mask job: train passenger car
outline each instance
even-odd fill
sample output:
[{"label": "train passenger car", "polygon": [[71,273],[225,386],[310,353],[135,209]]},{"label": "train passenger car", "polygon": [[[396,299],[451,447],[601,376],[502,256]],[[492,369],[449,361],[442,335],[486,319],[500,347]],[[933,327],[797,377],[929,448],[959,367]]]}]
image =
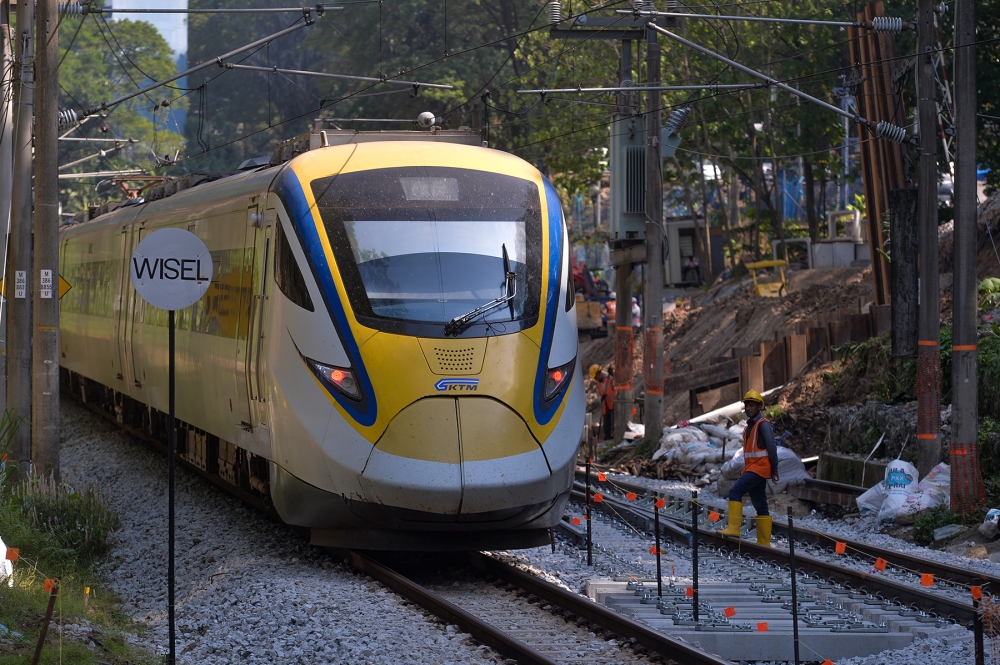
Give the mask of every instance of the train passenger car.
[{"label": "train passenger car", "polygon": [[537,169],[509,153],[439,139],[446,133],[396,133],[392,141],[323,132],[279,148],[270,163],[168,195],[173,184],[146,200],[62,228],[61,273],[72,287],[61,302],[63,389],[129,428],[157,441],[166,441],[167,381],[167,313],[144,303],[129,282],[128,261],[139,240],[160,227],[189,229],[205,242],[213,257],[213,283],[198,304],[177,313],[177,405],[179,456],[186,463],[246,499],[272,509],[286,523],[310,529],[315,544],[376,549],[470,549],[537,546],[561,517],[569,492],[585,414],[567,233],[556,191]]}]

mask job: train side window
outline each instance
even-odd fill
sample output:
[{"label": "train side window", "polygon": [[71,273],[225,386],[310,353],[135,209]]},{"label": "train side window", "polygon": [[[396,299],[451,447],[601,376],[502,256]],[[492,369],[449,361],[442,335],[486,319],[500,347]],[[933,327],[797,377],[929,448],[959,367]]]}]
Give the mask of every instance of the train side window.
[{"label": "train side window", "polygon": [[315,310],[301,271],[296,261],[288,240],[279,222],[276,226],[275,239],[275,268],[274,272],[275,280],[281,292],[295,304],[311,312]]}]

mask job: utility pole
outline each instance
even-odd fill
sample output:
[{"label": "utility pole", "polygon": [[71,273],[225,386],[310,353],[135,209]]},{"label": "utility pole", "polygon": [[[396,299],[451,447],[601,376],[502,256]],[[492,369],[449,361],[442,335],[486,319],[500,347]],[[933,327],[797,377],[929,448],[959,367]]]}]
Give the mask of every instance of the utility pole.
[{"label": "utility pole", "polygon": [[34,305],[32,407],[33,472],[39,476],[59,478],[59,295],[58,236],[59,214],[58,161],[58,63],[59,59],[57,26],[59,22],[58,0],[37,0],[36,31],[38,46],[36,62],[37,81],[36,85],[37,111],[35,118],[36,137],[34,255]]},{"label": "utility pole", "polygon": [[952,408],[953,436],[949,447],[951,468],[951,506],[953,511],[967,517],[980,509],[985,499],[985,490],[978,459],[977,330],[977,136],[976,119],[977,107],[975,42],[976,38],[975,7],[974,0],[956,0],[954,56],[956,152],[954,190],[955,194],[954,219],[954,288],[952,378]]},{"label": "utility pole", "polygon": [[[633,368],[634,342],[631,324],[631,302],[634,264],[628,260],[616,263],[615,374],[616,396],[614,406],[614,442],[621,442],[631,417],[634,399],[633,386]],[[627,167],[624,163],[612,164],[612,204],[620,216],[624,208],[622,198],[630,195],[625,187],[615,187],[615,181],[624,182],[623,175]],[[632,41],[622,40],[619,85],[625,87],[628,81],[635,81],[632,77]],[[633,109],[633,93],[623,92],[618,116],[620,122],[612,122],[612,132],[620,131],[629,118],[621,112],[631,113]],[[623,242],[634,243],[638,241],[617,239],[612,241],[613,248],[622,246]],[[621,162],[624,151],[611,156]]]},{"label": "utility pole", "polygon": [[916,388],[918,404],[917,410],[918,470],[921,477],[927,474],[940,459],[940,372],[939,253],[937,190],[937,121],[936,86],[933,57],[935,33],[934,18],[934,0],[917,0],[917,58],[919,151],[918,221],[919,227],[919,246],[918,357]]},{"label": "utility pole", "polygon": [[10,247],[6,289],[8,310],[7,327],[7,407],[20,422],[12,441],[20,474],[25,477],[31,474],[31,438],[32,302],[30,294],[32,267],[32,145],[34,102],[34,3],[28,0],[19,7],[16,39],[19,64],[19,76],[15,81],[16,119],[14,133],[14,177],[12,191]]},{"label": "utility pole", "polygon": [[[13,54],[14,50],[10,25],[10,0],[0,0],[0,40],[2,40],[2,73],[11,72],[10,76],[3,74],[0,89],[0,222],[3,226],[3,274],[6,274],[8,252],[10,237],[9,233],[13,179],[13,142],[11,138],[13,130],[12,114],[13,110],[12,100],[14,75],[16,65]],[[6,408],[6,332],[7,309],[6,304],[0,301],[0,357],[0,408]]]},{"label": "utility pole", "polygon": [[[645,234],[646,266],[645,270],[643,327],[645,336],[643,365],[644,387],[644,421],[646,438],[659,442],[663,426],[663,331],[662,298],[664,277],[662,176],[661,135],[661,92],[651,90],[647,93],[646,116],[646,215]],[[661,50],[655,30],[647,30],[646,85],[652,87],[660,86],[661,68]]]}]

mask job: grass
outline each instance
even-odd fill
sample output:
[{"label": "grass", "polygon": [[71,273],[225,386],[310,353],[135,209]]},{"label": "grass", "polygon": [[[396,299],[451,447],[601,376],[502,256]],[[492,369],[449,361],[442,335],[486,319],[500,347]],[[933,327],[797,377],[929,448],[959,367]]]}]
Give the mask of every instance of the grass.
[{"label": "grass", "polygon": [[[49,598],[44,586],[46,578],[60,578],[60,590],[40,662],[64,665],[139,665],[159,663],[163,660],[127,642],[127,634],[143,630],[121,611],[121,602],[94,568],[110,550],[112,533],[120,526],[119,518],[95,487],[75,488],[46,479],[19,480],[14,477],[15,470],[9,462],[0,467],[0,535],[7,546],[18,548],[20,560],[14,563],[14,584],[10,586],[7,579],[0,581],[0,624],[20,634],[20,638],[0,629],[0,665],[29,665],[35,649]],[[0,420],[0,455],[1,459],[19,425],[7,412]],[[90,635],[87,639],[61,638],[56,629],[61,623],[85,626]]]}]

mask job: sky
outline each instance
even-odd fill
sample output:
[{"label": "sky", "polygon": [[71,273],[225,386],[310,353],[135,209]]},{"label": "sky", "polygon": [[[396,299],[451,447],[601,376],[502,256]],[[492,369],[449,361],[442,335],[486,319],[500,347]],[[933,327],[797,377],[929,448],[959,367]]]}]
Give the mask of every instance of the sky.
[{"label": "sky", "polygon": [[[114,13],[111,20],[120,20],[124,19],[141,20],[148,22],[155,26],[171,47],[175,60],[180,56],[186,56],[188,35],[187,30],[187,16],[183,14],[142,14]],[[138,9],[142,8],[173,9],[188,9],[188,0],[113,0],[109,5],[115,9]]]}]

